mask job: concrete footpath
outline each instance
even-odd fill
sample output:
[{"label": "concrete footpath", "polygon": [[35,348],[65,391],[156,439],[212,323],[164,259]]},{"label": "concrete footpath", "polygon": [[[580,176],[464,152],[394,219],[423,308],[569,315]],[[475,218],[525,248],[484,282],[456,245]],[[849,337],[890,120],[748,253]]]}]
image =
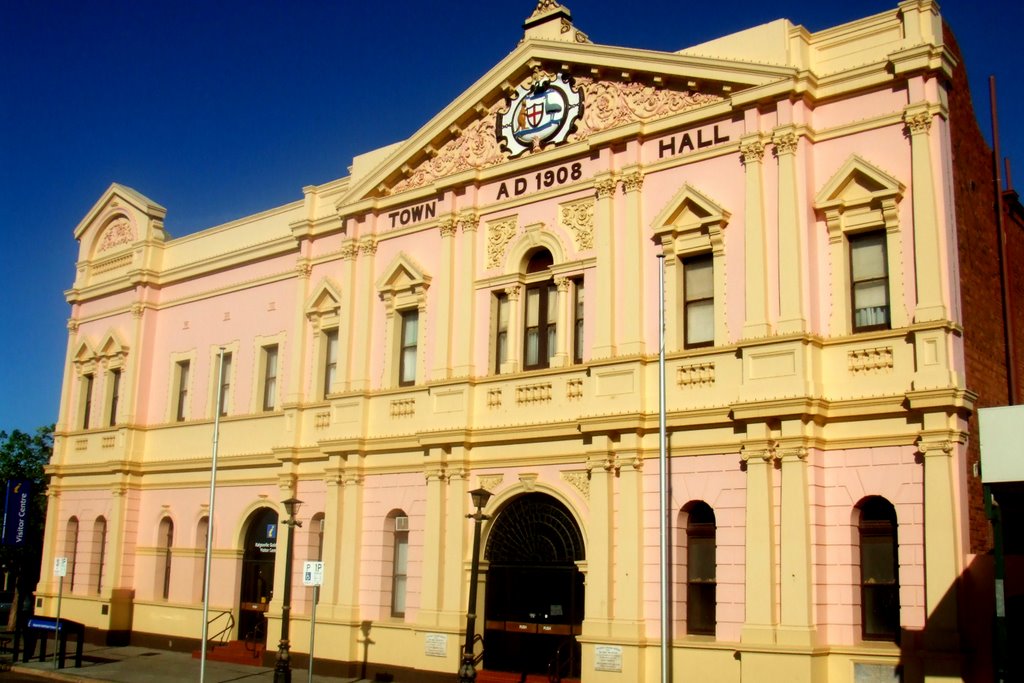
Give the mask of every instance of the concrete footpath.
[{"label": "concrete footpath", "polygon": [[[124,683],[174,683],[184,681],[199,681],[201,662],[188,653],[172,652],[132,646],[118,647],[86,645],[81,668],[73,668],[73,657],[68,657],[67,668],[55,670],[52,659],[42,662],[37,661],[12,663],[9,655],[0,655],[0,669],[51,680],[70,682],[113,681]],[[273,668],[207,661],[205,680],[209,683],[225,683],[236,681],[247,683],[272,682]],[[319,675],[314,673],[311,680],[315,683],[358,683],[367,679]],[[310,673],[305,669],[292,669],[292,683],[307,683]]]}]

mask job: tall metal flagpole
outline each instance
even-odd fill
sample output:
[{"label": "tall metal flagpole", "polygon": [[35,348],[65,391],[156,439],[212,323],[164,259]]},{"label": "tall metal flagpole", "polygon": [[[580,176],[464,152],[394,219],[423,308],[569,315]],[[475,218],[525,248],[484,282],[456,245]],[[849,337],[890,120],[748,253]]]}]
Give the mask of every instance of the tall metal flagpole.
[{"label": "tall metal flagpole", "polygon": [[207,532],[205,559],[203,601],[200,683],[205,683],[207,653],[209,598],[214,513],[219,432],[219,419],[221,414],[223,397],[219,387],[223,386],[223,364],[225,349],[221,346],[219,353],[217,380],[217,402],[216,406],[212,447],[212,454]]},{"label": "tall metal flagpole", "polygon": [[665,334],[665,254],[658,254],[659,264],[659,466],[660,571],[661,625],[661,683],[669,683],[671,679],[670,652],[671,639],[670,634],[669,573],[670,569],[669,556],[669,488],[667,464],[666,405]]}]

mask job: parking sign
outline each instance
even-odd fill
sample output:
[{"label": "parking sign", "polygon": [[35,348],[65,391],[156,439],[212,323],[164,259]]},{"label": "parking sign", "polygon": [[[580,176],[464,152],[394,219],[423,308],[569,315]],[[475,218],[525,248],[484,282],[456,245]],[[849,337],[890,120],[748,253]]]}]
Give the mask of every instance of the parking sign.
[{"label": "parking sign", "polygon": [[303,576],[303,582],[305,586],[318,586],[322,585],[324,563],[319,561],[308,561],[304,563]]}]

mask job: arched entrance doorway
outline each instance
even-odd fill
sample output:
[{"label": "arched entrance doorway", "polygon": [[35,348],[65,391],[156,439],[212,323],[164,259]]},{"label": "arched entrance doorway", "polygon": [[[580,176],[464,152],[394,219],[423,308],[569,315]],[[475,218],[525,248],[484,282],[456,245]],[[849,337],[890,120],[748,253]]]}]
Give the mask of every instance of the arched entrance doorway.
[{"label": "arched entrance doorway", "polygon": [[585,559],[583,539],[578,525],[566,507],[550,495],[531,493],[515,498],[496,516],[489,534],[484,557],[488,563],[485,593],[484,667],[491,670],[533,674],[550,674],[555,667],[561,676],[578,677],[580,672],[579,646],[576,641],[584,616],[584,592],[583,577],[576,563]]},{"label": "arched entrance doorway", "polygon": [[264,643],[266,639],[265,617],[272,595],[277,544],[278,522],[278,513],[270,508],[260,508],[251,514],[247,523],[243,553],[239,601],[239,636],[243,639]]}]

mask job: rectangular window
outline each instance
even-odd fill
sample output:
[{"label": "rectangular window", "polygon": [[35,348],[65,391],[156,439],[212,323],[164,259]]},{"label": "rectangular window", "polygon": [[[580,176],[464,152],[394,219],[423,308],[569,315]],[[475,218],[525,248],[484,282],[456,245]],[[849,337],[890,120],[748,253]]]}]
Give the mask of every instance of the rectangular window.
[{"label": "rectangular window", "polygon": [[331,392],[337,377],[338,350],[339,334],[338,329],[326,330],[324,336],[323,386],[322,397],[326,399]]},{"label": "rectangular window", "polygon": [[115,369],[110,372],[109,379],[111,383],[109,409],[109,426],[115,426],[117,423],[117,414],[119,399],[121,376],[121,369]]},{"label": "rectangular window", "polygon": [[401,311],[401,327],[399,373],[399,386],[406,386],[414,384],[416,377],[416,361],[418,341],[418,310]]},{"label": "rectangular window", "polygon": [[573,362],[577,364],[582,363],[583,357],[584,325],[584,286],[583,279],[580,278],[573,281],[574,297],[573,330]]},{"label": "rectangular window", "polygon": [[262,403],[262,407],[263,411],[273,411],[276,407],[278,351],[278,345],[271,345],[263,348],[264,374],[262,390],[263,394]]},{"label": "rectangular window", "polygon": [[714,283],[712,254],[704,254],[683,259],[684,283],[684,348],[693,348],[714,345]]},{"label": "rectangular window", "polygon": [[875,231],[849,237],[852,311],[852,327],[854,332],[882,329],[890,328],[889,305],[889,285],[887,267],[886,236],[884,231]]},{"label": "rectangular window", "polygon": [[223,353],[221,367],[219,372],[220,376],[219,400],[220,412],[220,416],[226,416],[229,411],[229,407],[231,396],[231,380],[232,354],[228,352]]},{"label": "rectangular window", "polygon": [[404,617],[406,606],[407,572],[409,545],[407,531],[396,531],[394,535],[394,547],[392,581],[392,590],[391,613],[392,617]]},{"label": "rectangular window", "polygon": [[550,358],[556,351],[557,288],[550,282],[528,287],[526,291],[525,316],[524,356],[524,369],[549,368]]},{"label": "rectangular window", "polygon": [[495,374],[500,373],[502,364],[506,362],[508,358],[508,344],[509,322],[510,306],[508,296],[505,292],[495,294],[495,365],[494,370]]},{"label": "rectangular window", "polygon": [[190,361],[184,360],[176,363],[177,389],[177,396],[175,417],[176,421],[184,421],[186,417],[188,397],[189,373],[190,369]]},{"label": "rectangular window", "polygon": [[94,379],[94,375],[90,373],[83,376],[82,383],[82,423],[81,425],[82,429],[88,429],[90,425],[91,419],[92,399]]}]

